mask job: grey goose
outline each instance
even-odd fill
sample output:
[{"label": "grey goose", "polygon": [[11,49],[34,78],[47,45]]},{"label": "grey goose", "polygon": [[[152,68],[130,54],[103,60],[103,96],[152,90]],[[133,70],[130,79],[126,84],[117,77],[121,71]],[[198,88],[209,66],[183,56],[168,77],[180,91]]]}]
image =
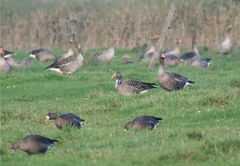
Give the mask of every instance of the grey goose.
[{"label": "grey goose", "polygon": [[165,62],[164,64],[165,55],[163,54],[161,54],[159,60],[160,60],[160,64],[159,68],[158,77],[160,87],[168,91],[181,90],[188,86],[193,84],[194,82],[189,80],[185,77],[181,75],[176,73],[166,72],[165,69]]},{"label": "grey goose", "polygon": [[46,116],[46,121],[51,120],[55,120],[55,124],[57,128],[61,129],[65,126],[75,127],[80,128],[85,122],[86,121],[82,119],[77,115],[70,113],[63,114],[59,115],[55,113],[49,112]]},{"label": "grey goose", "polygon": [[17,149],[19,149],[25,152],[30,155],[40,153],[45,153],[49,148],[52,145],[56,142],[58,142],[58,140],[50,139],[46,137],[39,135],[29,135],[23,138],[23,139],[12,145],[11,149],[11,153],[13,154],[15,153]]},{"label": "grey goose", "polygon": [[22,61],[18,61],[14,58],[12,54],[10,55],[5,56],[5,59],[9,64],[10,65],[13,67],[21,68],[26,67],[32,63],[31,59],[29,57],[25,57]]},{"label": "grey goose", "polygon": [[0,47],[0,74],[5,74],[9,73],[12,69],[11,65],[8,63],[4,57],[4,52],[3,48]]},{"label": "grey goose", "polygon": [[111,77],[116,79],[115,83],[115,87],[121,95],[128,96],[132,95],[133,94],[144,93],[151,89],[156,88],[156,84],[154,83],[149,83],[137,80],[127,79],[124,80],[121,73],[119,72],[117,72],[112,75],[113,76]]},{"label": "grey goose", "polygon": [[40,49],[36,49],[29,52],[28,54],[30,54],[29,57],[33,58],[39,61],[40,62],[45,62],[49,61],[54,60],[57,58],[53,55],[51,50],[47,48],[38,48]]},{"label": "grey goose", "polygon": [[107,62],[111,60],[112,60],[113,56],[114,58],[115,53],[115,49],[112,47],[107,50],[102,52],[98,52],[93,55],[93,58],[98,61],[103,62]]},{"label": "grey goose", "polygon": [[151,116],[139,116],[137,117],[131,121],[130,121],[126,124],[125,124],[124,128],[125,130],[132,129],[137,129],[139,130],[144,129],[151,130],[155,129],[158,124],[159,124],[162,119],[162,118]]},{"label": "grey goose", "polygon": [[[64,56],[55,60],[55,62],[50,65],[46,68],[48,72],[49,71],[53,71],[59,73],[63,75],[64,74],[72,74],[78,70],[83,64],[83,57],[81,53],[81,46],[79,43],[76,47],[78,51],[77,50],[77,54]],[[71,54],[71,51],[70,52]]]},{"label": "grey goose", "polygon": [[200,55],[197,55],[194,57],[190,60],[189,59],[188,65],[193,67],[201,69],[205,69],[208,68],[211,63],[211,59],[209,58],[201,58]]}]

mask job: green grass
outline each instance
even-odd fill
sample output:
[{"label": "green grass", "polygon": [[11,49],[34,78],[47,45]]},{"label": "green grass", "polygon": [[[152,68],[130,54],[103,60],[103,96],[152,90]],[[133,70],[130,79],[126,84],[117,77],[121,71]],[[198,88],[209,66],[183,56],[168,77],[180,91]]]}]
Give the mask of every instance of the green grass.
[{"label": "green grass", "polygon": [[[223,166],[240,164],[240,78],[240,56],[224,57],[210,52],[205,55],[213,59],[213,63],[208,70],[199,70],[188,67],[167,68],[170,70],[181,74],[196,82],[194,86],[183,91],[167,92],[160,88],[153,90],[146,94],[123,97],[114,89],[115,80],[110,79],[113,72],[120,70],[124,77],[158,83],[157,78],[158,67],[149,70],[144,62],[126,65],[119,64],[121,55],[128,54],[137,59],[137,54],[127,50],[117,50],[117,55],[111,64],[95,64],[89,61],[76,73],[72,76],[61,76],[57,74],[43,71],[48,64],[39,64],[35,62],[26,69],[17,69],[9,75],[1,76],[1,110],[0,114],[1,122],[0,147],[1,165],[21,165],[25,166],[40,165],[140,165],[214,165]],[[25,152],[18,151],[13,157],[10,153],[11,144],[29,134],[39,134],[60,140],[58,144],[45,154],[28,156]],[[79,129],[68,129],[60,130],[56,128],[53,122],[45,123],[44,118],[48,111],[76,113],[86,120],[86,125]],[[139,115],[156,115],[163,118],[162,124],[157,127],[155,131],[124,131],[123,127],[126,122]],[[87,52],[85,58],[89,58],[89,54],[96,50]],[[62,51],[55,51],[59,54]]]}]

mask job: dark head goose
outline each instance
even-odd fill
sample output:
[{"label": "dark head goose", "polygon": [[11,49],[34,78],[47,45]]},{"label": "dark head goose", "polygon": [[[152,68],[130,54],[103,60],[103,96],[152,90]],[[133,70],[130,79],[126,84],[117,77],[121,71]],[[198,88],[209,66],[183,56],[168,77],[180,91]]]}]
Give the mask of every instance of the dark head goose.
[{"label": "dark head goose", "polygon": [[113,76],[111,77],[116,79],[115,86],[116,90],[117,89],[119,93],[125,96],[129,96],[133,94],[140,93],[145,93],[149,90],[157,87],[155,83],[150,83],[144,82],[137,80],[131,80],[129,79],[123,80],[122,74],[119,72],[117,72],[112,75]]},{"label": "dark head goose", "polygon": [[24,138],[16,143],[12,145],[11,149],[11,153],[13,154],[15,153],[17,149],[19,149],[29,154],[29,155],[34,154],[41,153],[45,153],[49,148],[52,145],[56,142],[58,142],[58,140],[49,139],[49,138],[39,135],[29,135]]},{"label": "dark head goose", "polygon": [[162,118],[151,116],[139,116],[137,117],[131,121],[129,121],[126,125],[125,123],[124,129],[127,130],[132,128],[133,129],[139,129],[137,130],[146,129],[151,130],[155,129],[158,124],[159,124],[162,119]]},{"label": "dark head goose", "polygon": [[181,90],[188,86],[193,84],[194,82],[187,79],[187,78],[176,73],[166,72],[165,69],[165,62],[164,64],[165,55],[163,54],[162,53],[159,59],[160,61],[160,65],[158,75],[159,83],[162,88],[168,91]]},{"label": "dark head goose", "polygon": [[70,113],[63,114],[59,115],[55,113],[49,112],[46,116],[46,121],[49,120],[55,120],[55,124],[57,128],[61,129],[65,126],[75,127],[80,128],[85,122],[86,121],[82,119],[77,115]]}]

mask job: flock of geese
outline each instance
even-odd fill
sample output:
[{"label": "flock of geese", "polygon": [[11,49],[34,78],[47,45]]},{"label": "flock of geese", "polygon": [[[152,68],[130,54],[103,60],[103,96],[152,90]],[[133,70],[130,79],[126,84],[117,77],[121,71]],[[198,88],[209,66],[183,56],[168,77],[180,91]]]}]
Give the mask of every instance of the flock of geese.
[{"label": "flock of geese", "polygon": [[[192,41],[192,50],[183,54],[180,57],[180,47],[181,41],[178,37],[176,40],[176,47],[159,55],[159,62],[158,83],[164,90],[171,91],[181,90],[193,84],[194,82],[179,74],[166,71],[165,66],[177,66],[181,63],[201,69],[207,69],[211,62],[211,59],[207,58],[202,58],[199,53],[195,40]],[[29,52],[29,57],[33,58],[40,62],[54,61],[54,62],[45,68],[48,71],[56,72],[62,75],[67,74],[72,74],[81,68],[83,64],[84,58],[81,52],[82,47],[72,39],[69,40],[70,47],[67,53],[57,58],[52,55],[51,49],[42,48]],[[55,143],[59,140],[52,139],[39,135],[29,135],[12,145],[11,149],[13,154],[18,149],[24,151],[28,154],[44,153]],[[115,87],[121,95],[127,96],[144,93],[152,89],[157,88],[157,84],[145,82],[144,81],[129,79],[123,79],[121,72],[116,72],[111,77],[116,79],[115,83]],[[84,124],[85,120],[74,114],[68,113],[59,115],[55,113],[49,112],[46,116],[46,120],[54,120],[57,128],[61,129],[66,126],[79,128]],[[9,73],[13,67],[25,67],[31,64],[31,60],[28,58],[23,59],[20,63],[13,58],[14,53],[3,49],[3,47],[0,47],[0,73],[5,74]],[[124,129],[127,130],[131,128],[140,130],[142,129],[153,130],[160,122],[163,118],[152,116],[139,116],[124,125]],[[102,62],[106,62],[111,61],[115,54],[115,48],[109,48],[108,50],[94,54],[92,59]],[[230,54],[232,51],[233,45],[229,36],[227,35],[225,40],[219,45],[219,53],[224,54]],[[145,61],[150,61],[155,52],[155,49],[152,45],[149,50],[143,56]],[[133,61],[129,59],[129,55],[124,55],[122,58],[124,62],[133,63]],[[75,49],[78,51],[73,51]]]}]

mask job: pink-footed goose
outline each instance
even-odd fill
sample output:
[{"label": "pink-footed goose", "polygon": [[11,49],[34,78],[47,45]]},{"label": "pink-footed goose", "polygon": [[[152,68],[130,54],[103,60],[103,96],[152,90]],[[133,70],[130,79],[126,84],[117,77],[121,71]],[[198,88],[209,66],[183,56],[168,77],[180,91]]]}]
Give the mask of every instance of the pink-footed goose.
[{"label": "pink-footed goose", "polygon": [[162,119],[162,118],[152,116],[148,116],[144,115],[145,116],[139,116],[134,119],[131,121],[130,121],[126,124],[125,124],[124,128],[125,130],[132,129],[142,130],[141,129],[153,130],[155,129],[158,124],[159,126],[159,124]]},{"label": "pink-footed goose", "polygon": [[49,71],[53,71],[59,73],[63,75],[64,74],[72,74],[78,70],[83,64],[83,61],[84,59],[81,53],[81,46],[79,43],[76,47],[78,51],[77,54],[65,56],[58,59],[52,64],[46,68],[48,72]]},{"label": "pink-footed goose", "polygon": [[128,96],[132,95],[133,94],[141,93],[145,93],[149,90],[155,88],[156,88],[156,84],[152,83],[143,82],[138,80],[133,80],[127,79],[123,80],[122,74],[119,72],[117,72],[112,75],[112,78],[116,78],[115,87],[121,95]]},{"label": "pink-footed goose", "polygon": [[159,83],[162,88],[168,91],[170,91],[181,90],[188,86],[193,84],[194,82],[189,80],[185,77],[181,75],[176,73],[166,72],[165,69],[165,64],[164,59],[165,61],[165,55],[163,54],[161,54],[159,60],[160,60],[160,64],[159,68],[158,77]]},{"label": "pink-footed goose", "polygon": [[11,65],[5,60],[4,55],[4,51],[2,47],[0,47],[0,74],[5,74],[9,73],[12,69]]}]

